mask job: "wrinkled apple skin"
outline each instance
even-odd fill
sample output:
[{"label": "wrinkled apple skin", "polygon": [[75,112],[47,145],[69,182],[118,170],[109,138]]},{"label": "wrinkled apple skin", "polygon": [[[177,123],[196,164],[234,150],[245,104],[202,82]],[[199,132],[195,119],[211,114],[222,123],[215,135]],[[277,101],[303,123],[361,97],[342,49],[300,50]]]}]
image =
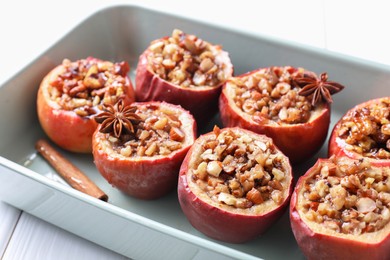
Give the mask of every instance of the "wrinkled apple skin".
[{"label": "wrinkled apple skin", "polygon": [[[346,156],[353,159],[358,159],[363,157],[361,154],[345,149],[346,144],[345,140],[338,137],[340,129],[342,125],[342,119],[345,115],[353,113],[354,110],[360,109],[367,106],[372,103],[379,103],[383,98],[376,98],[378,99],[373,99],[362,103],[357,105],[346,112],[344,116],[336,123],[331,133],[328,144],[328,157],[331,157],[332,155],[341,156]],[[390,160],[380,159],[368,158],[371,164],[379,166],[390,166]],[[386,97],[387,100],[390,97]]]},{"label": "wrinkled apple skin", "polygon": [[[135,89],[137,101],[149,101],[158,100],[180,105],[191,112],[199,124],[204,124],[218,112],[218,98],[221,92],[222,84],[215,87],[203,87],[185,88],[171,83],[161,78],[156,74],[151,71],[148,67],[147,55],[151,52],[147,49],[140,55],[136,71],[136,77],[135,81],[136,89]],[[224,59],[229,60],[228,66],[229,74],[233,75],[233,67],[227,53],[223,51]]]},{"label": "wrinkled apple skin", "polygon": [[305,180],[316,172],[318,172],[319,166],[324,159],[319,159],[314,166],[307,171],[304,175],[300,177],[296,185],[290,201],[290,221],[293,233],[300,248],[308,260],[326,260],[330,259],[335,260],[364,260],[371,259],[386,260],[390,259],[390,234],[382,241],[376,244],[366,243],[318,233],[309,228],[305,222],[301,218],[297,208],[297,199],[299,191],[303,187]]},{"label": "wrinkled apple skin", "polygon": [[292,164],[295,164],[303,162],[315,154],[325,142],[328,132],[330,123],[331,111],[329,104],[324,104],[319,114],[306,123],[294,124],[290,125],[286,124],[282,125],[273,125],[254,121],[236,106],[231,98],[229,98],[225,87],[223,87],[219,102],[219,110],[222,123],[224,127],[231,127],[238,126],[255,132],[260,134],[264,134],[272,138],[277,147],[286,155],[288,156]]},{"label": "wrinkled apple skin", "polygon": [[[128,195],[141,199],[150,200],[162,197],[176,188],[180,166],[186,154],[196,137],[196,124],[194,118],[189,113],[185,111],[188,115],[186,134],[186,144],[180,149],[166,156],[152,157],[142,156],[144,157],[126,157],[111,153],[103,145],[103,141],[108,137],[104,134],[99,132],[100,126],[96,129],[92,139],[93,147],[93,154],[94,162],[98,170],[105,179],[112,185]],[[157,102],[134,103],[136,106],[140,104],[157,104]],[[168,105],[164,103],[167,107],[173,107],[173,105]]]},{"label": "wrinkled apple skin", "polygon": [[[48,87],[53,80],[64,70],[61,64],[47,74],[40,85],[37,96],[37,112],[39,121],[42,128],[49,138],[60,147],[71,152],[84,153],[92,153],[92,136],[97,126],[97,124],[93,117],[83,117],[79,116],[73,111],[65,110],[60,107],[59,104],[50,99],[48,91]],[[127,85],[126,94],[122,95],[125,104],[129,104],[135,101],[135,97],[133,85],[128,77],[126,77]]]},{"label": "wrinkled apple skin", "polygon": [[[260,215],[241,214],[227,211],[211,205],[197,196],[189,187],[187,174],[190,166],[191,157],[197,155],[193,154],[195,145],[200,145],[196,142],[188,152],[184,160],[180,169],[178,185],[178,198],[182,210],[193,227],[207,236],[211,238],[230,243],[243,243],[251,240],[262,234],[274,223],[282,216],[288,207],[289,200],[293,189],[292,175],[291,176],[291,182],[288,188],[289,194],[282,204],[273,210]],[[290,165],[288,171],[292,174],[292,172]]]}]

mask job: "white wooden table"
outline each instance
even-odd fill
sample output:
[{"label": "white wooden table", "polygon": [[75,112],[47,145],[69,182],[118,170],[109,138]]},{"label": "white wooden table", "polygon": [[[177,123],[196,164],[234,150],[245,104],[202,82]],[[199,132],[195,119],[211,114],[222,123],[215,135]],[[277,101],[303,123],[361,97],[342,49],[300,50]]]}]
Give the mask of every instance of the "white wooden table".
[{"label": "white wooden table", "polygon": [[[388,29],[390,25],[390,18],[386,1],[367,1],[307,0],[283,1],[253,1],[249,0],[231,1],[219,1],[199,0],[190,2],[169,0],[161,1],[148,0],[142,1],[142,5],[176,14],[254,33],[269,35],[283,39],[304,44],[309,47],[324,48],[340,53],[378,62],[388,67],[390,60]],[[136,1],[105,1],[101,0],[87,1],[43,1],[39,0],[29,1],[14,0],[0,2],[0,85],[29,63],[34,58],[44,51],[90,14],[103,7],[119,3],[141,3]],[[126,259],[124,257],[45,222],[0,201],[0,258],[5,260],[26,259]]]}]

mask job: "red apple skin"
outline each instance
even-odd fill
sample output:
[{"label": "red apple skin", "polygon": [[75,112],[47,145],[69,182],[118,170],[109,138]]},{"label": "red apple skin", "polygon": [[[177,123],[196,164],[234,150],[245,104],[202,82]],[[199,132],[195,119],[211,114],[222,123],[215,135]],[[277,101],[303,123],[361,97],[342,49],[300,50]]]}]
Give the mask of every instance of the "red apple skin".
[{"label": "red apple skin", "polygon": [[[180,105],[191,112],[197,121],[199,125],[208,122],[218,111],[218,98],[221,92],[222,82],[219,86],[211,87],[199,87],[189,88],[181,87],[163,79],[149,69],[148,68],[147,56],[151,51],[147,49],[140,55],[137,67],[135,83],[136,87],[135,92],[137,101],[150,101],[157,100]],[[231,76],[233,73],[233,66],[231,63],[227,53],[223,51],[224,59],[229,60],[227,70]]]},{"label": "red apple skin", "polygon": [[[198,197],[189,187],[187,174],[189,167],[189,162],[192,156],[197,156],[193,154],[195,144],[198,145],[196,141],[188,152],[184,160],[180,169],[178,185],[178,197],[181,208],[192,226],[207,236],[214,239],[230,243],[244,243],[253,239],[261,235],[282,216],[288,207],[289,200],[293,189],[293,184],[292,175],[288,193],[289,194],[282,204],[273,210],[260,215],[240,214],[227,211],[213,206]],[[291,166],[288,170],[292,173]]]},{"label": "red apple skin", "polygon": [[[92,153],[92,136],[95,130],[98,126],[93,117],[82,117],[78,115],[73,111],[65,110],[60,107],[59,104],[51,100],[47,89],[50,84],[63,70],[62,65],[59,65],[49,72],[44,78],[40,85],[37,96],[37,112],[39,121],[42,128],[48,137],[56,144],[60,147],[71,152],[82,153]],[[126,93],[120,96],[124,101],[124,105],[129,104],[135,101],[135,95],[133,86],[130,79],[126,76]]]},{"label": "red apple skin", "polygon": [[293,233],[300,248],[307,259],[326,260],[330,259],[335,260],[368,260],[366,259],[375,260],[386,260],[390,259],[390,234],[382,241],[376,244],[369,243],[369,241],[366,243],[318,233],[309,228],[305,222],[301,218],[297,208],[297,197],[300,190],[304,184],[306,179],[310,177],[313,173],[317,171],[321,162],[328,159],[318,159],[314,166],[311,167],[304,175],[300,177],[296,185],[290,201],[290,221]]},{"label": "red apple skin", "polygon": [[[367,106],[372,103],[379,103],[383,99],[389,99],[390,97],[383,98],[379,98],[370,100],[357,105],[346,112],[344,116],[336,123],[331,133],[328,144],[328,157],[331,157],[332,155],[341,156],[346,156],[353,159],[358,159],[363,157],[361,154],[345,149],[346,144],[343,139],[339,138],[339,134],[340,128],[342,124],[342,119],[345,115],[353,113],[354,110],[360,109]],[[383,166],[390,166],[390,160],[380,159],[368,158],[372,165]]]},{"label": "red apple skin", "polygon": [[[186,144],[180,149],[166,156],[162,156],[158,158],[154,157],[139,157],[135,158],[119,156],[108,153],[106,148],[103,147],[102,140],[106,140],[106,134],[99,132],[100,126],[95,131],[92,141],[94,162],[98,170],[105,179],[114,187],[129,195],[140,199],[149,200],[157,199],[167,194],[176,188],[180,166],[186,154],[196,137],[196,122],[191,114],[184,110],[183,113],[187,113],[188,119],[186,133]],[[137,102],[133,105],[159,105],[161,102]],[[163,105],[171,109],[181,109],[181,107],[162,102]]]},{"label": "red apple skin", "polygon": [[325,141],[328,133],[330,122],[331,112],[331,108],[328,103],[324,104],[319,114],[308,122],[304,123],[289,125],[288,124],[280,125],[262,124],[261,122],[257,122],[247,117],[243,116],[244,112],[239,109],[231,98],[229,98],[225,87],[223,87],[219,100],[219,110],[222,123],[224,127],[241,127],[253,131],[257,133],[266,135],[272,138],[277,147],[287,156],[288,156],[292,164],[297,164],[303,162],[318,152]]}]

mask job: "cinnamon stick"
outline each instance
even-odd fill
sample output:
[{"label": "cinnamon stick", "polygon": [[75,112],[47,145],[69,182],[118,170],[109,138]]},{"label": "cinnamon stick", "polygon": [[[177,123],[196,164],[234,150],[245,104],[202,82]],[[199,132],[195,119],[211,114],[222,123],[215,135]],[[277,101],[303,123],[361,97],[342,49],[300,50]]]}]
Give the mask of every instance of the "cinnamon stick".
[{"label": "cinnamon stick", "polygon": [[41,139],[36,142],[35,148],[49,163],[57,172],[69,185],[75,189],[94,197],[104,201],[108,201],[108,195],[106,194],[91,180],[79,169],[51,146],[45,139]]}]

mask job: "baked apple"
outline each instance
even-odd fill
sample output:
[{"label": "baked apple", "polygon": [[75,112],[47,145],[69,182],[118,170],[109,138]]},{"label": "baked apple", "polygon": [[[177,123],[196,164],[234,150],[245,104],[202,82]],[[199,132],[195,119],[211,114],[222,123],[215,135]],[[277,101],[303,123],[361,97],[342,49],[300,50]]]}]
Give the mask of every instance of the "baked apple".
[{"label": "baked apple", "polygon": [[319,159],[304,175],[299,178],[290,202],[290,219],[293,233],[301,250],[308,259],[338,259],[342,260],[349,259],[371,259],[390,259],[390,167],[372,166],[366,157],[358,160],[345,157],[337,157],[333,156],[328,159]]},{"label": "baked apple", "polygon": [[63,149],[74,152],[89,153],[92,151],[92,136],[97,126],[93,117],[101,111],[103,105],[114,104],[118,99],[122,99],[125,104],[129,104],[135,100],[134,89],[130,80],[127,75],[129,71],[129,66],[127,62],[114,63],[109,61],[105,61],[91,57],[72,62],[68,59],[64,59],[62,64],[58,65],[45,76],[40,85],[37,96],[37,112],[40,123],[44,131],[51,140]]},{"label": "baked apple", "polygon": [[333,129],[329,142],[328,150],[329,156],[333,155],[346,156],[358,159],[366,156],[373,164],[387,165],[390,166],[390,97],[384,97],[366,101],[352,108],[338,121]]},{"label": "baked apple", "polygon": [[136,71],[136,95],[137,101],[147,101],[158,100],[180,105],[191,112],[200,124],[211,118],[218,110],[218,98],[220,94],[222,85],[233,73],[233,66],[228,54],[218,45],[214,45],[201,39],[194,35],[186,34],[179,30],[175,29],[170,37],[165,37],[152,41],[150,45],[140,56]]},{"label": "baked apple", "polygon": [[337,82],[327,81],[327,74],[324,73],[319,77],[314,73],[301,68],[295,68],[290,66],[262,68],[231,78],[224,84],[219,101],[219,110],[222,123],[224,127],[238,126],[271,137],[282,152],[289,157],[290,161],[294,164],[302,162],[314,155],[321,147],[326,139],[330,122],[331,109],[330,104],[332,100],[331,95],[345,88]]},{"label": "baked apple", "polygon": [[136,102],[125,107],[121,99],[115,106],[107,105],[104,112],[95,117],[96,121],[100,123],[93,136],[93,152],[94,162],[99,172],[110,184],[129,195],[142,199],[156,199],[168,193],[176,188],[179,170],[181,164],[186,154],[196,137],[196,123],[192,115],[180,106],[158,101],[144,102]]},{"label": "baked apple", "polygon": [[291,167],[288,159],[274,144],[271,138],[238,127],[220,129],[216,126],[213,131],[200,136],[188,152],[180,168],[178,187],[178,196],[180,205],[184,213],[193,227],[211,238],[232,243],[242,243],[250,240],[264,233],[286,210],[292,191],[293,180]]}]

